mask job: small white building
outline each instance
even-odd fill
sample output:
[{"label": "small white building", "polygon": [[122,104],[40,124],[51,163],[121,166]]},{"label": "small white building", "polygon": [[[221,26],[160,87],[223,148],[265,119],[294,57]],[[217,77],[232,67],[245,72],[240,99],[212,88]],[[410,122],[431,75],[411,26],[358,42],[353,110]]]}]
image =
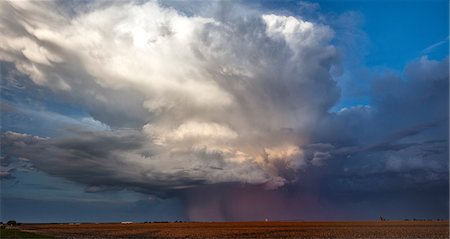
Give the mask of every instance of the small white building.
[{"label": "small white building", "polygon": [[130,221],[125,221],[121,222],[121,224],[131,224],[134,222]]}]

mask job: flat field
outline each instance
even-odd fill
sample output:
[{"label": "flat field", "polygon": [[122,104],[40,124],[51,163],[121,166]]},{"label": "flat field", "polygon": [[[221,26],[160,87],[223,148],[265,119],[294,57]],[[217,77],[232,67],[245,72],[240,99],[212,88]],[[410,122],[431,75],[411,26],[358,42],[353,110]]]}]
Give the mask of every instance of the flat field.
[{"label": "flat field", "polygon": [[224,223],[216,222],[212,223],[200,222],[178,223],[142,223],[124,224],[112,223],[71,225],[65,224],[26,224],[20,226],[20,230],[35,233],[41,235],[46,235],[57,238],[344,238],[348,239],[357,238],[449,238],[449,221],[372,221],[370,222],[236,222]]}]

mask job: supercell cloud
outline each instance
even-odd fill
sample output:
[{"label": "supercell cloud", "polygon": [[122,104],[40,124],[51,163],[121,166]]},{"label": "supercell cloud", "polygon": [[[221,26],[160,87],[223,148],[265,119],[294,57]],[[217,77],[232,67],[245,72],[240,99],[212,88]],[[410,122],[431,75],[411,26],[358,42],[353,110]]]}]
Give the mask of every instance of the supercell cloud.
[{"label": "supercell cloud", "polygon": [[[280,219],[298,219],[300,215],[315,219],[351,218],[353,212],[360,217],[374,219],[367,211],[386,212],[411,212],[400,214],[415,217],[412,207],[427,215],[448,217],[448,112],[449,108],[448,81],[448,56],[438,61],[424,56],[410,61],[402,71],[383,69],[364,69],[359,76],[348,79],[344,69],[358,60],[346,59],[354,56],[352,45],[353,25],[336,28],[336,24],[356,15],[335,18],[317,13],[318,5],[302,3],[303,11],[311,11],[308,18],[285,12],[251,8],[243,4],[224,2],[202,3],[193,11],[182,2],[126,1],[84,3],[59,1],[1,1],[0,6],[0,56],[2,80],[1,180],[21,180],[24,172],[42,172],[83,186],[86,193],[108,193],[128,190],[146,195],[181,199],[186,219],[237,220],[260,220],[268,216]],[[370,99],[364,104],[341,105],[348,92],[352,90]],[[382,205],[397,205],[398,209],[392,210]]]},{"label": "supercell cloud", "polygon": [[[97,133],[81,132],[72,137],[24,142],[24,148],[18,147],[15,152],[31,160],[39,169],[83,183],[104,186],[124,185],[146,190],[188,187],[197,184],[232,182],[263,184],[273,188],[294,180],[296,172],[307,164],[300,146],[309,142],[310,129],[338,100],[340,91],[330,74],[330,68],[338,63],[336,49],[330,43],[334,33],[329,27],[290,16],[256,13],[222,18],[190,16],[152,1],[144,4],[124,3],[103,7],[90,6],[74,13],[65,12],[63,7],[51,2],[19,2],[2,2],[2,38],[0,60],[14,63],[19,72],[29,76],[36,85],[45,87],[68,100],[82,103],[95,119],[111,127],[111,131]],[[14,133],[5,133],[5,141],[10,140]],[[91,173],[100,175],[92,178]]]}]

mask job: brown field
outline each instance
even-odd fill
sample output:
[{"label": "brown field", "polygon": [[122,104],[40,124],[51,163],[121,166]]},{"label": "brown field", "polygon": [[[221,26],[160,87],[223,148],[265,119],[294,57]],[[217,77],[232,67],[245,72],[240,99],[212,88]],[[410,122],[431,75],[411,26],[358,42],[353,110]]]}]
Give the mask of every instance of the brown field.
[{"label": "brown field", "polygon": [[259,222],[201,223],[152,223],[116,224],[112,223],[108,224],[82,224],[78,225],[58,224],[30,224],[22,225],[19,229],[43,235],[47,235],[57,238],[449,238],[449,225],[448,221],[387,221],[381,222],[373,221],[371,222]]}]

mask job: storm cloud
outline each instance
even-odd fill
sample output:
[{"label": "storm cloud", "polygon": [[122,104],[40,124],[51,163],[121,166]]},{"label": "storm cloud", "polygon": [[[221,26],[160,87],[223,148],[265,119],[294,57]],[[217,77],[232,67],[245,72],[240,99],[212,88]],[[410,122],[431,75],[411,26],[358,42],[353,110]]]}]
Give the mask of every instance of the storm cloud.
[{"label": "storm cloud", "polygon": [[[47,166],[59,167],[58,175],[71,175],[67,170],[84,171],[96,170],[101,176],[104,169],[106,176],[124,172],[131,174],[108,180],[100,180],[99,184],[114,184],[117,180],[144,188],[153,188],[152,182],[161,182],[163,186],[176,187],[189,186],[193,183],[241,182],[255,184],[267,183],[269,187],[277,187],[295,179],[295,172],[306,164],[300,145],[309,142],[309,129],[339,98],[339,89],[329,73],[331,67],[337,63],[337,52],[330,42],[334,33],[329,27],[290,16],[258,13],[253,13],[228,19],[186,15],[152,1],[141,5],[134,3],[120,3],[97,9],[94,5],[72,15],[53,2],[3,2],[2,7],[2,27],[5,31],[5,37],[2,41],[1,60],[13,62],[17,69],[31,78],[35,84],[49,88],[69,100],[83,103],[95,119],[111,127],[113,132],[89,135],[82,134],[74,139],[53,139],[37,144],[42,146],[30,147],[48,156],[40,160],[29,158],[44,171],[56,173]],[[141,153],[129,148],[126,139],[122,139],[120,128],[131,126],[137,129],[129,132],[139,138]],[[125,148],[115,148],[116,140],[123,142]],[[81,182],[85,175],[76,178],[67,177]]]},{"label": "storm cloud", "polygon": [[[386,193],[381,201],[404,199],[421,191],[438,194],[435,206],[428,211],[448,215],[448,183],[448,124],[449,94],[448,57],[439,61],[423,56],[411,61],[401,73],[387,69],[355,82],[355,86],[365,85],[364,94],[370,99],[368,103],[334,109],[341,97],[339,74],[343,68],[343,53],[335,32],[326,22],[289,14],[249,8],[242,4],[222,2],[204,3],[197,9],[186,9],[182,2],[171,3],[122,1],[85,3],[52,1],[2,1],[0,5],[0,27],[2,34],[0,41],[0,60],[2,64],[2,118],[10,127],[3,127],[1,136],[2,164],[0,175],[3,179],[14,179],[14,173],[19,169],[36,170],[83,185],[87,194],[127,189],[147,195],[181,198],[186,219],[236,220],[261,218],[268,215],[277,219],[298,219],[298,212],[319,220],[321,214],[329,218],[366,203],[378,193]],[[84,109],[88,114],[80,120],[45,110],[36,110],[33,102],[50,98],[54,102]],[[32,125],[41,131],[23,130],[16,121]],[[432,200],[423,196],[414,206]],[[235,200],[243,202],[241,206],[232,205]]]}]

